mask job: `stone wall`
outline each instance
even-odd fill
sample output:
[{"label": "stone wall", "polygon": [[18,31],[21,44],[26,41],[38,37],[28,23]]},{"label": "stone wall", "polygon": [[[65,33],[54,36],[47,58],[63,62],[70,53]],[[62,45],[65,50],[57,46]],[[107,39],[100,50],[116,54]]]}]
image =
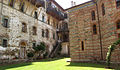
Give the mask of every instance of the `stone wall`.
[{"label": "stone wall", "polygon": [[[0,15],[2,18],[0,20],[1,21],[0,26],[1,30],[0,31],[0,44],[2,49],[2,39],[4,39],[4,38],[8,40],[8,47],[14,47],[19,48],[21,47],[20,44],[21,41],[26,41],[27,45],[26,44],[26,48],[28,48],[28,49],[32,47],[32,44],[35,40],[38,45],[40,42],[44,42],[48,47],[49,45],[49,51],[51,51],[53,47],[53,45],[55,45],[57,38],[55,39],[53,39],[53,33],[56,33],[56,28],[52,26],[47,24],[47,15],[44,8],[41,7],[36,9],[37,10],[32,10],[36,7],[35,6],[26,1],[25,4],[25,10],[27,11],[23,12],[19,11],[19,8],[20,2],[18,1],[15,2],[14,8],[13,8],[9,6],[8,5],[8,1],[10,0],[3,0],[3,2],[2,4],[0,0],[0,10],[2,5],[3,6],[2,11],[2,15]],[[4,17],[8,17],[9,19],[9,28],[7,28],[3,27],[2,22],[3,24],[2,19]],[[42,34],[42,29],[46,30],[47,28],[49,31],[49,38],[44,37],[43,39]],[[22,32],[22,24],[23,22],[27,24],[27,31],[26,33]],[[36,11],[41,13],[38,15],[38,19],[35,19],[34,17],[34,13],[33,15],[32,11]],[[35,26],[37,27],[37,35],[33,35],[32,27]],[[43,13],[45,17],[45,22],[40,21],[42,20],[42,17]],[[29,7],[26,5],[29,4]],[[51,24],[53,24],[52,21]],[[1,13],[1,9],[0,11]]]}]

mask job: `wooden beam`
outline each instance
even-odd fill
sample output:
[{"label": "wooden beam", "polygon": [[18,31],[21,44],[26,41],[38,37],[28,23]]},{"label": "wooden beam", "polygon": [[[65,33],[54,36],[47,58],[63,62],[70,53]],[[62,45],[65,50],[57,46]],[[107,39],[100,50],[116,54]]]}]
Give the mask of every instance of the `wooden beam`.
[{"label": "wooden beam", "polygon": [[25,11],[26,12],[29,7],[31,3],[30,4],[31,0],[30,0],[30,2],[28,2],[27,7]]},{"label": "wooden beam", "polygon": [[26,0],[22,0],[22,2],[20,2],[20,10],[22,6],[25,1]]},{"label": "wooden beam", "polygon": [[37,6],[36,8],[37,3],[35,3],[35,7],[32,11],[31,15],[33,15],[33,13],[36,9],[37,11]]},{"label": "wooden beam", "polygon": [[41,8],[38,14],[38,17],[40,15],[42,8]]}]

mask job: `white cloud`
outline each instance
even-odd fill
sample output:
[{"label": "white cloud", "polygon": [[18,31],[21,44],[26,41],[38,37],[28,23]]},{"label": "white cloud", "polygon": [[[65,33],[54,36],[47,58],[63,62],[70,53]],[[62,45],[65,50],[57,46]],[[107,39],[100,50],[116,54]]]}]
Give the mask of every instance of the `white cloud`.
[{"label": "white cloud", "polygon": [[65,9],[71,7],[71,1],[77,2],[76,3],[76,5],[89,1],[91,0],[54,0],[59,4]]}]

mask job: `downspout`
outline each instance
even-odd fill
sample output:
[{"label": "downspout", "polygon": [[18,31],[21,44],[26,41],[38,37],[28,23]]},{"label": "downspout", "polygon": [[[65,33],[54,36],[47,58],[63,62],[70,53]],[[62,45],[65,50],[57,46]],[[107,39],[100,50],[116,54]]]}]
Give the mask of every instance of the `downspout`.
[{"label": "downspout", "polygon": [[102,46],[102,42],[101,29],[100,24],[99,13],[97,1],[93,3],[97,4],[96,5],[97,13],[97,17],[99,29],[99,33],[100,39],[99,38],[100,42],[101,54],[101,60],[103,60],[103,55],[102,51],[103,53]]},{"label": "downspout", "polygon": [[0,16],[1,20],[0,23],[2,23],[2,14],[3,4],[3,0],[1,2],[1,11]]}]

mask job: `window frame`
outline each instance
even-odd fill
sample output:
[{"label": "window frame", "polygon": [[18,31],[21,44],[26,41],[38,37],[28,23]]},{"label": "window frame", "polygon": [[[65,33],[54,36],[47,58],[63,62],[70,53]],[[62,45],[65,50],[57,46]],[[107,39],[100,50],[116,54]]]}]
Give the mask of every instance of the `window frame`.
[{"label": "window frame", "polygon": [[[93,35],[96,35],[97,34],[97,25],[96,24],[93,24],[92,28],[93,28]],[[95,25],[95,28],[94,28]],[[96,29],[94,30],[94,29]]]},{"label": "window frame", "polygon": [[117,0],[115,0],[116,4],[116,8],[120,8],[120,0],[119,1],[119,5],[118,7]]},{"label": "window frame", "polygon": [[[27,24],[23,22],[22,25],[22,32],[27,33]],[[23,26],[24,24],[24,28]]]},{"label": "window frame", "polygon": [[[116,22],[116,28],[119,29],[120,29],[120,21]],[[118,24],[119,24],[119,25],[118,26]]]},{"label": "window frame", "polygon": [[[36,47],[37,46],[36,42],[33,42],[32,45],[32,47]],[[35,44],[35,45],[34,46],[34,44]]]},{"label": "window frame", "polygon": [[102,14],[104,17],[105,13],[105,6],[103,2],[101,6],[102,8]]},{"label": "window frame", "polygon": [[42,31],[42,37],[45,37],[45,32],[43,28]]},{"label": "window frame", "polygon": [[42,22],[45,22],[45,15],[43,13],[42,18]]},{"label": "window frame", "polygon": [[81,41],[81,50],[84,51],[85,49],[85,45],[84,41]]},{"label": "window frame", "polygon": [[49,31],[50,30],[46,29],[46,38],[49,38]]},{"label": "window frame", "polygon": [[37,19],[38,19],[38,12],[36,10],[34,13],[34,18]]},{"label": "window frame", "polygon": [[[10,23],[9,17],[3,16],[2,19],[2,23],[3,27],[8,28],[9,28],[9,21]],[[5,19],[7,19],[7,23],[5,23]]]},{"label": "window frame", "polygon": [[91,13],[92,21],[96,20],[96,14],[94,10],[92,10]]},{"label": "window frame", "polygon": [[37,27],[34,26],[32,27],[33,35],[37,35]]},{"label": "window frame", "polygon": [[[8,39],[4,38],[2,40],[2,47],[8,47],[8,43]],[[4,46],[4,40],[6,40],[7,42],[6,46]]]}]

